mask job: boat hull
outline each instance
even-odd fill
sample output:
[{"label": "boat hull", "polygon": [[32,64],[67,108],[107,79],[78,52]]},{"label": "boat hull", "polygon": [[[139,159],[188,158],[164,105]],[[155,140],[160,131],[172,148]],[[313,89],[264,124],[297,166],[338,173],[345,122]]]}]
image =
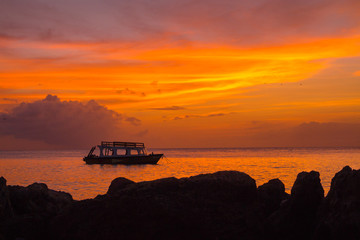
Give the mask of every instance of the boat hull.
[{"label": "boat hull", "polygon": [[88,156],[83,159],[86,163],[87,164],[123,164],[127,165],[142,164],[157,164],[157,163],[163,155],[164,154],[149,154],[151,155],[135,156],[136,155],[130,156],[115,156],[117,157],[110,156],[102,157],[92,156]]}]

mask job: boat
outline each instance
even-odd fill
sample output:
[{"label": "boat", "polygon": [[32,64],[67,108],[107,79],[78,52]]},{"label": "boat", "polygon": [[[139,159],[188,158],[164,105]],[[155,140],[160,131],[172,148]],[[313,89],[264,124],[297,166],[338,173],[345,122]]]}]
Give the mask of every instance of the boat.
[{"label": "boat", "polygon": [[[102,141],[100,145],[92,147],[87,156],[82,159],[88,164],[124,164],[128,165],[137,164],[157,164],[159,160],[163,157],[163,154],[153,154],[155,153],[147,154],[147,152],[144,143],[134,142],[114,142]],[[94,152],[97,147],[99,151],[99,155],[95,155]]]}]

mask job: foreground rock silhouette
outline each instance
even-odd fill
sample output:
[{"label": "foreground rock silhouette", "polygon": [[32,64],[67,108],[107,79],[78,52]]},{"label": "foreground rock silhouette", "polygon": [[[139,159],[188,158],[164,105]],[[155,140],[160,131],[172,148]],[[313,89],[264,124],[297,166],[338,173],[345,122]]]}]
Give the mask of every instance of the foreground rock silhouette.
[{"label": "foreground rock silhouette", "polygon": [[317,211],[324,198],[324,191],[320,182],[319,173],[314,171],[308,172],[303,172],[299,173],[295,182],[291,190],[291,194],[288,200],[282,204],[282,206],[270,216],[269,221],[270,227],[269,232],[273,239],[310,239],[316,224],[315,220]]},{"label": "foreground rock silhouette", "polygon": [[[40,183],[35,183],[26,187],[18,186],[8,186],[4,185],[0,186],[0,192],[6,192],[9,194],[0,194],[0,204],[9,202],[7,208],[12,208],[8,210],[7,218],[0,222],[0,239],[14,239],[18,238],[29,239],[51,239],[51,238],[48,232],[49,221],[55,217],[62,209],[74,202],[70,194],[49,189],[46,184]],[[0,209],[3,208],[1,204]]]},{"label": "foreground rock silhouette", "polygon": [[45,184],[36,183],[27,187],[7,186],[5,178],[0,178],[0,239],[139,239],[308,239],[360,239],[359,231],[360,221],[360,170],[353,170],[349,167],[346,167],[333,177],[330,191],[325,199],[320,180],[320,174],[314,171],[299,173],[290,194],[285,193],[285,185],[278,179],[274,179],[257,188],[255,181],[247,174],[235,171],[225,171],[179,179],[169,178],[137,183],[125,178],[114,179],[105,195],[99,195],[93,199],[74,201],[69,194],[48,189]]},{"label": "foreground rock silhouette", "polygon": [[341,171],[336,174],[331,183],[331,188],[324,201],[318,213],[318,225],[315,234],[315,239],[360,239],[360,170],[352,170],[350,167],[346,166]]}]

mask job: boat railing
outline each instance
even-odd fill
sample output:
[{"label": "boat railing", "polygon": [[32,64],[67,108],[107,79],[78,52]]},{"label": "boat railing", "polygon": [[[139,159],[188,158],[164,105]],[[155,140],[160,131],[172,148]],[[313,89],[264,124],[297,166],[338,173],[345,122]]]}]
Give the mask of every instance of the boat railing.
[{"label": "boat railing", "polygon": [[92,156],[94,151],[95,151],[96,147],[95,145],[94,147],[92,147],[88,154],[88,157]]},{"label": "boat railing", "polygon": [[142,148],[146,147],[144,145],[144,143],[132,142],[112,142],[102,141],[101,144],[101,146],[106,147],[134,147],[138,148],[138,147]]}]

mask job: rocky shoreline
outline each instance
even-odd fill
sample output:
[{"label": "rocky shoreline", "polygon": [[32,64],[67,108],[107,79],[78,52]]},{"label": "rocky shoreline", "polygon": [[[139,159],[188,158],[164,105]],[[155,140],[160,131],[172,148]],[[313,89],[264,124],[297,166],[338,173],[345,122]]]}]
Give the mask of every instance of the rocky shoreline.
[{"label": "rocky shoreline", "polygon": [[6,185],[6,178],[0,177],[0,239],[90,239],[247,239],[251,240],[278,239],[360,239],[360,170],[354,170],[346,166],[333,177],[331,187],[326,197],[320,181],[320,173],[313,171],[299,173],[290,194],[286,194],[284,184],[277,178],[257,187],[254,179],[245,173],[234,171],[224,171],[179,179],[167,178],[137,183],[122,177],[113,180],[106,194],[100,195],[93,199],[75,201],[69,193],[51,190],[44,183],[35,183],[26,187]]}]

